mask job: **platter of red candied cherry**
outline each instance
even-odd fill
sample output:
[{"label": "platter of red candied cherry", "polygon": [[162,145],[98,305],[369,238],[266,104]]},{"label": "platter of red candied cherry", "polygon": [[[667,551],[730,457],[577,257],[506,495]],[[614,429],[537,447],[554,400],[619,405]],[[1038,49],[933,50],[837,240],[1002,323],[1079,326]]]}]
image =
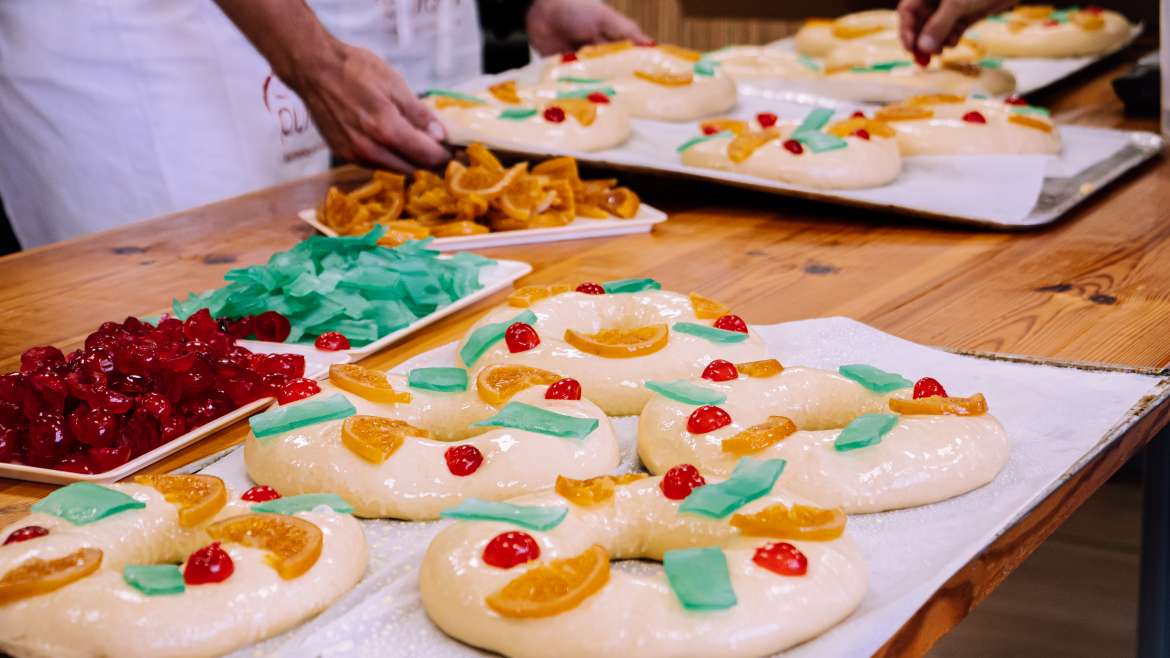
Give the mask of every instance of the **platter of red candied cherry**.
[{"label": "platter of red candied cherry", "polygon": [[154,324],[130,317],[121,322],[106,322],[87,337],[82,347],[67,354],[52,346],[36,346],[22,353],[19,371],[0,375],[0,476],[53,484],[118,480],[270,405],[274,400],[291,401],[320,391],[316,381],[306,377],[306,360],[303,354],[254,352],[242,346],[205,310],[182,320],[165,317]]}]

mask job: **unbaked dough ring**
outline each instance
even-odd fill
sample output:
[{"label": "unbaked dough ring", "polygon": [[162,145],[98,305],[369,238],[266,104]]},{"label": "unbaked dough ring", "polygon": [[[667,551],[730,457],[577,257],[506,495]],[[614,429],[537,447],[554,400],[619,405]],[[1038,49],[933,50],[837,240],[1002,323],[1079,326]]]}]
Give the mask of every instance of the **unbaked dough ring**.
[{"label": "unbaked dough ring", "polygon": [[897,141],[903,155],[1059,154],[1062,148],[1061,134],[1044,109],[1021,104],[989,99],[980,99],[945,96],[915,97],[898,106],[889,106],[878,111],[878,118],[906,111],[908,116],[921,109],[931,113],[927,117],[905,120],[884,119],[897,133]]},{"label": "unbaked dough ring", "polygon": [[[333,491],[347,500],[358,516],[419,520],[436,518],[442,510],[470,496],[496,500],[551,486],[558,473],[584,478],[609,472],[619,464],[620,454],[616,438],[605,414],[588,400],[544,400],[547,385],[531,386],[506,401],[526,404],[567,416],[597,420],[597,427],[584,438],[564,438],[518,429],[473,426],[500,412],[504,404],[492,405],[480,399],[474,379],[467,391],[447,393],[409,388],[406,376],[390,374],[385,377],[396,391],[409,392],[412,400],[406,403],[378,403],[338,389],[325,382],[316,399],[341,394],[355,406],[357,414],[396,419],[427,431],[431,438],[407,436],[400,447],[381,463],[371,463],[346,446],[342,438],[343,420],[328,421],[257,440],[253,432],[245,441],[245,460],[250,478],[287,494]],[[460,445],[473,446],[483,455],[482,464],[470,475],[455,475],[445,459],[448,451]]]},{"label": "unbaked dough ring", "polygon": [[1015,58],[1058,58],[1103,55],[1122,47],[1131,37],[1134,28],[1123,15],[1109,10],[1047,11],[1043,6],[1021,5],[1014,10],[979,22],[970,29],[966,36],[977,41],[993,56]]},{"label": "unbaked dough ring", "polygon": [[643,410],[639,422],[638,444],[641,461],[653,473],[661,473],[679,463],[693,463],[705,472],[724,474],[730,472],[740,455],[723,450],[723,441],[776,415],[790,419],[798,431],[759,451],[750,453],[753,458],[782,458],[788,460],[792,472],[785,484],[797,493],[853,513],[867,513],[925,505],[963,494],[990,482],[1006,464],[1009,451],[1007,434],[992,415],[897,415],[897,424],[875,444],[843,452],[833,446],[843,428],[861,414],[892,414],[889,399],[908,399],[910,391],[906,387],[890,393],[876,393],[837,373],[795,366],[771,377],[756,378],[743,375],[729,381],[691,380],[695,385],[726,395],[726,401],[717,405],[731,416],[731,424],[701,435],[688,432],[688,419],[697,407],[656,394]]},{"label": "unbaked dough ring", "polygon": [[[585,506],[570,502],[552,490],[509,501],[524,506],[567,508],[567,517],[552,529],[541,532],[497,521],[461,521],[439,533],[426,551],[420,574],[422,601],[429,617],[440,629],[461,641],[512,657],[561,656],[596,656],[685,657],[769,655],[809,639],[840,622],[858,606],[867,588],[867,573],[861,553],[847,534],[825,542],[743,535],[725,519],[680,512],[680,501],[668,499],[660,487],[661,477],[650,477],[614,487],[611,499]],[[517,618],[498,613],[485,600],[516,578],[551,562],[602,550],[612,560],[644,558],[661,561],[668,551],[700,547],[722,549],[736,602],[723,610],[687,610],[662,572],[607,567],[608,581],[576,606],[549,617]],[[488,565],[482,556],[493,538],[508,532],[524,532],[540,546],[538,560],[504,569]],[[806,575],[779,575],[752,562],[757,549],[778,540],[790,543],[808,559]],[[737,510],[736,514],[754,514],[773,505],[814,505],[783,487],[789,477],[787,468],[770,492]],[[708,478],[708,487],[722,478]]]},{"label": "unbaked dough ring", "polygon": [[7,537],[15,530],[33,525],[48,529],[49,535],[0,547],[0,574],[5,574],[32,559],[53,560],[83,549],[98,549],[102,557],[95,572],[49,592],[0,605],[0,649],[13,656],[67,658],[107,656],[160,658],[220,655],[272,636],[311,618],[355,586],[364,573],[367,560],[366,542],[360,525],[351,516],[322,507],[294,514],[319,528],[324,538],[320,555],[306,573],[284,580],[268,562],[268,551],[228,542],[221,544],[235,565],[232,575],[220,583],[186,586],[182,593],[148,596],[124,581],[124,566],[177,563],[213,541],[206,530],[212,522],[250,513],[248,503],[235,498],[211,518],[187,528],[180,525],[176,508],[154,487],[135,484],[112,484],[103,486],[146,504],[144,508],[127,510],[87,524],[76,525],[58,516],[37,511],[0,530],[0,537]]},{"label": "unbaked dough ring", "polygon": [[[699,318],[687,296],[658,289],[640,292],[596,295],[567,292],[536,301],[529,309],[539,318],[533,326],[541,339],[538,347],[512,354],[502,340],[496,343],[470,366],[474,371],[492,364],[520,364],[551,371],[580,381],[584,397],[594,402],[609,416],[636,415],[651,395],[642,387],[646,380],[692,376],[713,359],[752,360],[761,358],[765,351],[762,338],[752,329],[741,342],[720,343],[678,331],[673,326],[678,323],[711,325],[713,320]],[[607,329],[640,327],[663,324],[670,328],[667,345],[654,353],[626,358],[609,358],[586,353],[567,343],[565,337],[567,329],[591,335]],[[477,322],[472,331],[490,324],[505,322],[515,317],[521,309],[506,304],[492,310]],[[468,343],[466,336],[460,344],[460,350]]]},{"label": "unbaked dough ring", "polygon": [[894,10],[875,9],[844,15],[834,20],[814,19],[807,21],[795,35],[794,42],[797,52],[813,57],[824,57],[841,46],[859,43],[877,38],[884,38],[896,33],[898,22],[897,14]]}]

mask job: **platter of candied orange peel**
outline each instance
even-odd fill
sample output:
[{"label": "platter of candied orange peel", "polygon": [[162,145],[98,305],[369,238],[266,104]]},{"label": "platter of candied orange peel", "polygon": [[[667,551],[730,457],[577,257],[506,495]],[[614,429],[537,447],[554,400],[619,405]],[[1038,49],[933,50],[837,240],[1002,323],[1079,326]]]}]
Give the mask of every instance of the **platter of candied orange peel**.
[{"label": "platter of candied orange peel", "polygon": [[665,213],[643,203],[635,192],[614,179],[582,179],[574,157],[554,157],[534,164],[523,160],[507,167],[483,144],[469,144],[464,159],[451,160],[442,175],[422,169],[409,176],[376,170],[369,181],[348,192],[331,186],[319,208],[300,211],[299,217],[322,233],[333,237],[364,234],[377,224],[388,229],[379,243],[394,247],[410,239],[433,238],[432,247],[446,251],[644,233],[667,218]]}]

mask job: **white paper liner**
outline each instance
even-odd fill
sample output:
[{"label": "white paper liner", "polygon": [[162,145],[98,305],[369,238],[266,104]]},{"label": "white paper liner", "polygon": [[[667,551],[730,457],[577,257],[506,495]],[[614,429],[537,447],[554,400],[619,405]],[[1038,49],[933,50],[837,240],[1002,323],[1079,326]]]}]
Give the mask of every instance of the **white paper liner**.
[{"label": "white paper liner", "polygon": [[[845,318],[828,318],[757,327],[773,355],[786,364],[834,368],[843,363],[864,362],[914,378],[930,375],[937,378],[955,395],[985,392],[991,411],[1006,427],[1013,449],[1005,470],[988,486],[952,500],[911,510],[850,517],[848,531],[864,550],[870,570],[870,588],[860,608],[843,623],[813,640],[784,654],[792,656],[862,656],[874,652],[958,569],[1061,483],[1076,466],[1086,462],[1139,417],[1134,405],[1146,395],[1163,396],[1170,384],[1153,376],[1016,363],[957,355],[914,344]],[[421,657],[468,656],[483,653],[447,637],[427,620],[418,596],[417,568],[430,539],[446,522],[363,521],[370,545],[370,566],[361,584],[319,617],[287,633],[237,652],[235,656],[327,657],[380,655]],[[236,492],[251,486],[244,469],[241,449],[202,471],[222,477]],[[635,417],[613,420],[622,445],[622,472],[635,469]],[[454,362],[453,343],[399,365],[396,371]],[[617,568],[654,571],[658,566],[620,562]],[[581,629],[582,640],[599,629]]]}]

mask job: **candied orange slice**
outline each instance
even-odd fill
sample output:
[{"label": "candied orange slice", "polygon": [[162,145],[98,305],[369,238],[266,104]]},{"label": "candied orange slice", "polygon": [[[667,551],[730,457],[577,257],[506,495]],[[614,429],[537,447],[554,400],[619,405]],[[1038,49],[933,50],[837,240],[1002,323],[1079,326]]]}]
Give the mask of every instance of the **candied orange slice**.
[{"label": "candied orange slice", "polygon": [[469,161],[472,166],[479,166],[484,167],[492,171],[503,171],[504,167],[491,151],[487,147],[481,143],[473,142],[466,149]]},{"label": "candied orange slice", "polygon": [[482,369],[476,379],[478,396],[486,403],[497,406],[505,402],[521,391],[536,385],[549,385],[561,379],[560,375],[546,370],[522,365],[495,364]]},{"label": "candied orange slice", "polygon": [[509,217],[517,220],[528,221],[541,205],[545,203],[550,196],[549,192],[546,188],[546,183],[548,179],[540,176],[525,176],[517,179],[496,198],[493,205]]},{"label": "candied orange slice", "polygon": [[318,526],[306,520],[294,516],[271,514],[245,514],[220,521],[209,526],[206,530],[212,539],[226,543],[234,543],[267,551],[266,561],[285,581],[296,578],[307,572],[319,559],[323,545],[323,534]]},{"label": "candied orange slice", "polygon": [[1027,20],[1040,20],[1047,19],[1052,13],[1055,8],[1051,5],[1021,5],[1014,8],[1011,13],[1013,16]]},{"label": "candied orange slice", "polygon": [[585,46],[579,49],[576,54],[581,59],[590,59],[612,54],[633,48],[635,44],[630,40],[619,41]]},{"label": "candied orange slice", "polygon": [[485,602],[493,610],[504,617],[513,618],[535,618],[552,616],[575,608],[586,599],[601,590],[609,580],[610,568],[609,557],[605,549],[598,545],[594,545],[578,555],[568,558],[554,560],[546,564],[531,569],[507,583],[503,588],[486,597]]},{"label": "candied orange slice", "polygon": [[1103,29],[1105,25],[1104,19],[1101,15],[1090,12],[1080,11],[1072,13],[1069,21],[1086,31],[1095,31]]},{"label": "candied orange slice", "polygon": [[912,106],[899,104],[882,107],[875,112],[875,117],[878,121],[887,122],[918,120],[928,119],[934,116],[933,111],[924,107],[918,106]]},{"label": "candied orange slice", "polygon": [[914,399],[906,399],[890,398],[889,403],[889,408],[896,413],[907,415],[946,415],[973,416],[985,414],[988,409],[986,399],[980,392],[970,397],[950,397],[936,396]]},{"label": "candied orange slice", "polygon": [[1008,121],[1015,124],[1049,133],[1053,132],[1053,126],[1048,122],[1031,116],[1015,114],[1008,116]]},{"label": "candied orange slice", "polygon": [[614,495],[616,487],[627,484],[645,478],[647,474],[635,473],[614,476],[607,475],[581,480],[558,475],[555,487],[556,492],[562,497],[574,504],[580,506],[590,506],[610,500]]},{"label": "candied orange slice", "polygon": [[699,51],[671,44],[659,44],[657,47],[659,51],[677,58],[692,62],[697,62],[701,60],[702,55]]},{"label": "candied orange slice", "polygon": [[843,534],[846,522],[846,516],[842,508],[827,509],[798,504],[789,507],[783,504],[775,504],[753,514],[734,514],[729,523],[740,530],[744,535],[774,538],[816,541],[830,541],[838,538]]},{"label": "candied orange slice", "polygon": [[802,27],[829,27],[833,25],[835,21],[833,19],[825,18],[819,18],[815,17],[806,19]]},{"label": "candied orange slice", "polygon": [[883,31],[885,28],[879,25],[869,25],[863,26],[835,23],[832,29],[833,36],[840,39],[851,40],[869,36]]},{"label": "candied orange slice", "polygon": [[640,207],[640,199],[631,189],[624,187],[616,187],[609,191],[602,201],[601,208],[607,212],[622,219],[630,219],[637,215]]},{"label": "candied orange slice", "polygon": [[0,580],[0,605],[50,592],[83,578],[95,572],[100,566],[103,555],[102,550],[86,547],[62,557],[51,559],[32,558],[24,561],[8,571]]},{"label": "candied orange slice", "polygon": [[507,303],[511,306],[521,308],[527,308],[537,301],[564,293],[570,292],[573,288],[568,284],[559,283],[557,284],[524,286],[513,291],[507,298]]},{"label": "candied orange slice", "polygon": [[566,215],[570,220],[575,217],[575,197],[571,183],[567,180],[551,180],[546,183],[546,196],[543,202],[535,209],[538,216],[545,213],[556,213]]},{"label": "candied orange slice", "polygon": [[729,307],[721,303],[693,292],[688,295],[693,311],[697,318],[702,319],[716,319],[731,312]]},{"label": "candied orange slice", "polygon": [[449,163],[446,174],[447,186],[451,193],[458,197],[476,194],[489,201],[497,196],[513,182],[516,178],[526,173],[527,163],[520,163],[502,171],[493,171],[485,167],[475,166],[467,167],[454,160]]},{"label": "candied orange slice", "polygon": [[927,94],[914,96],[904,101],[907,105],[916,106],[925,106],[939,104],[956,104],[964,102],[965,98],[961,96],[950,94]]},{"label": "candied orange slice", "polygon": [[749,127],[747,122],[739,119],[729,118],[716,118],[700,122],[699,126],[701,131],[705,134],[714,134],[720,132],[728,131],[738,135],[748,131]]},{"label": "candied orange slice", "polygon": [[656,324],[630,329],[606,329],[593,334],[586,334],[570,329],[565,331],[564,341],[583,352],[606,358],[627,358],[643,356],[657,352],[667,345],[670,333],[666,324]]},{"label": "candied orange slice", "polygon": [[342,443],[352,452],[370,463],[379,464],[384,462],[389,458],[403,445],[407,436],[425,438],[429,436],[429,431],[414,426],[404,421],[383,417],[364,415],[355,415],[347,418],[343,424],[341,434]]},{"label": "candied orange slice", "polygon": [[435,238],[474,235],[488,233],[490,229],[486,226],[469,220],[463,220],[441,224],[431,229],[431,233]]},{"label": "candied orange slice", "polygon": [[343,193],[335,187],[330,187],[318,213],[318,218],[321,223],[341,234],[349,234],[354,227],[370,224],[369,212],[360,203]]},{"label": "candied orange slice", "polygon": [[761,131],[750,131],[738,135],[728,144],[727,151],[728,157],[732,162],[741,163],[747,159],[759,148],[768,142],[779,138],[779,133],[774,128]]},{"label": "candied orange slice", "polygon": [[502,102],[510,104],[519,104],[521,101],[517,93],[517,84],[515,80],[509,80],[489,86],[489,91],[494,97]]},{"label": "candied orange slice", "polygon": [[386,234],[379,240],[377,244],[388,244],[392,246],[396,246],[408,240],[415,239],[423,239],[430,236],[430,229],[416,220],[410,219],[406,220],[396,220],[383,223],[387,229]]},{"label": "candied orange slice", "polygon": [[777,359],[765,359],[749,362],[735,364],[738,372],[744,375],[755,378],[765,378],[774,376],[779,374],[784,370],[782,365]]},{"label": "candied orange slice", "polygon": [[579,217],[594,219],[607,219],[612,215],[600,206],[589,202],[578,201],[576,205],[576,212]]},{"label": "candied orange slice", "polygon": [[674,87],[679,87],[688,85],[693,83],[694,75],[689,72],[680,73],[667,71],[651,71],[637,70],[633,73],[635,77],[661,86]]},{"label": "candied orange slice", "polygon": [[134,478],[135,483],[151,487],[159,491],[167,502],[178,507],[179,524],[183,527],[193,527],[211,518],[223,508],[227,501],[227,492],[223,480],[214,476],[190,474],[159,474],[155,475],[139,475]]},{"label": "candied orange slice", "polygon": [[1025,20],[1009,20],[1006,25],[1009,32],[1013,34],[1020,32],[1032,25],[1032,22]]},{"label": "candied orange slice", "polygon": [[562,227],[567,225],[575,219],[575,215],[561,211],[550,211],[537,214],[531,219],[530,228],[549,228]]},{"label": "candied orange slice", "polygon": [[474,108],[482,106],[484,102],[469,99],[449,97],[450,96],[435,96],[435,107],[440,110],[454,107],[457,108]]},{"label": "candied orange slice", "polygon": [[367,368],[354,364],[335,364],[330,366],[329,373],[329,381],[338,388],[345,391],[374,402],[389,403],[409,403],[412,398],[410,392],[398,392],[393,389],[384,372]]},{"label": "candied orange slice", "polygon": [[888,124],[883,121],[859,117],[852,117],[829,125],[825,132],[844,139],[860,130],[866,130],[871,136],[887,138],[895,137],[895,131]]},{"label": "candied orange slice", "polygon": [[597,109],[598,105],[586,99],[572,98],[557,99],[559,100],[549,105],[559,107],[568,115],[573,117],[583,126],[590,126],[595,122],[597,115]]},{"label": "candied orange slice", "polygon": [[721,444],[722,451],[739,455],[746,455],[761,451],[778,443],[797,431],[796,425],[788,418],[781,416],[770,416],[767,421],[750,427],[729,438],[723,440]]},{"label": "candied orange slice", "polygon": [[578,165],[574,158],[567,156],[562,156],[549,159],[534,166],[530,172],[535,176],[541,176],[556,180],[567,180],[575,191],[582,185],[579,175]]}]

